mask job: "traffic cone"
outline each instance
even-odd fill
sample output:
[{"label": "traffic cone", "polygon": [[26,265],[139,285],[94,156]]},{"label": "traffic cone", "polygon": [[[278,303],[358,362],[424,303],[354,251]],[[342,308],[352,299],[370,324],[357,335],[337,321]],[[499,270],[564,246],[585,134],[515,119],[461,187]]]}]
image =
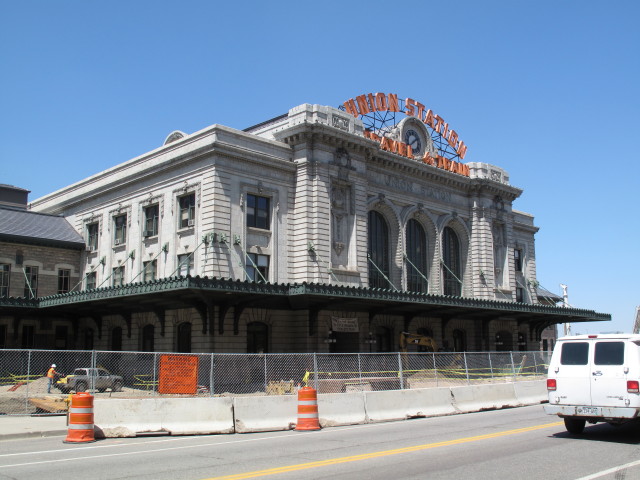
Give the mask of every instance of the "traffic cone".
[{"label": "traffic cone", "polygon": [[86,443],[95,441],[94,434],[94,430],[93,395],[83,392],[72,395],[71,404],[69,408],[68,427],[68,434],[63,443]]},{"label": "traffic cone", "polygon": [[317,393],[315,389],[308,387],[302,387],[298,392],[298,421],[295,430],[302,431],[318,430],[321,428],[319,424],[317,400]]}]

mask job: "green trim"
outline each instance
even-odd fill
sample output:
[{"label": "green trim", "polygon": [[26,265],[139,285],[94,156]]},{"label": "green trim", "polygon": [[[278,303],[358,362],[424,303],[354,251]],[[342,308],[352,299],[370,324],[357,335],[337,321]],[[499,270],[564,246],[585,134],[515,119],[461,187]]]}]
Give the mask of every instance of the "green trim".
[{"label": "green trim", "polygon": [[24,297],[0,297],[0,307],[14,307],[35,308],[39,307],[39,299],[28,299]]},{"label": "green trim", "polygon": [[307,283],[297,284],[273,284],[217,278],[187,276],[162,279],[150,282],[129,284],[118,287],[108,287],[43,297],[34,300],[20,299],[0,299],[0,306],[20,306],[42,308],[85,303],[93,301],[181,291],[197,291],[234,294],[254,295],[292,301],[305,297],[310,300],[320,301],[329,297],[334,298],[338,302],[345,301],[366,304],[368,309],[379,309],[382,304],[392,307],[412,307],[420,311],[422,305],[427,316],[429,307],[450,307],[460,310],[456,313],[461,317],[471,313],[524,314],[540,315],[557,322],[576,321],[611,321],[611,315],[590,310],[504,301],[398,291],[394,290]]}]

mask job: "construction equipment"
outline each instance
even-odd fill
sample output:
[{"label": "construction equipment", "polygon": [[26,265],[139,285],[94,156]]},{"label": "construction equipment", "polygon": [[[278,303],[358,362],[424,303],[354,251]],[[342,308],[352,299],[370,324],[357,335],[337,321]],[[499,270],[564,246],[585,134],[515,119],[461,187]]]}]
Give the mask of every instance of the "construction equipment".
[{"label": "construction equipment", "polygon": [[418,345],[424,347],[424,351],[438,352],[438,348],[437,344],[433,338],[428,336],[416,334],[405,332],[401,332],[399,338],[399,348],[401,352],[407,352],[407,345]]}]

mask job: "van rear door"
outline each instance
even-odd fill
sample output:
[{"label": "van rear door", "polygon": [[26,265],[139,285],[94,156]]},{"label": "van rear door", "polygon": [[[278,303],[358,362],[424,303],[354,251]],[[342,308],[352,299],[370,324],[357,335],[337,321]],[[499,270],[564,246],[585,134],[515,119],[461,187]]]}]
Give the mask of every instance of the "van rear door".
[{"label": "van rear door", "polygon": [[590,374],[592,405],[599,406],[624,407],[628,395],[626,382],[627,378],[625,371],[625,350],[626,342],[622,340],[599,340],[594,343],[593,359]]},{"label": "van rear door", "polygon": [[561,341],[560,362],[554,362],[556,371],[553,373],[557,381],[557,388],[554,394],[555,397],[559,398],[559,403],[567,405],[580,405],[591,406],[591,369],[589,365],[590,351],[590,342],[586,341]]}]

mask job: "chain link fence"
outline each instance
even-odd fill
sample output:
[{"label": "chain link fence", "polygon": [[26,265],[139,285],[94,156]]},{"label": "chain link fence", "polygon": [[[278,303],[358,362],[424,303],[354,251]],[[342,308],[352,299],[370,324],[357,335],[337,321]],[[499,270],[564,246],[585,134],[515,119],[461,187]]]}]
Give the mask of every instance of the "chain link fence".
[{"label": "chain link fence", "polygon": [[[311,386],[321,393],[334,393],[425,388],[510,382],[542,379],[546,377],[550,353],[544,352],[376,353],[332,354],[195,354],[97,351],[0,350],[0,415],[51,414],[66,412],[71,394],[86,390],[100,398],[140,398],[156,396],[204,396],[279,395],[295,394],[301,386]],[[53,363],[57,373],[50,383],[46,375]]]}]

